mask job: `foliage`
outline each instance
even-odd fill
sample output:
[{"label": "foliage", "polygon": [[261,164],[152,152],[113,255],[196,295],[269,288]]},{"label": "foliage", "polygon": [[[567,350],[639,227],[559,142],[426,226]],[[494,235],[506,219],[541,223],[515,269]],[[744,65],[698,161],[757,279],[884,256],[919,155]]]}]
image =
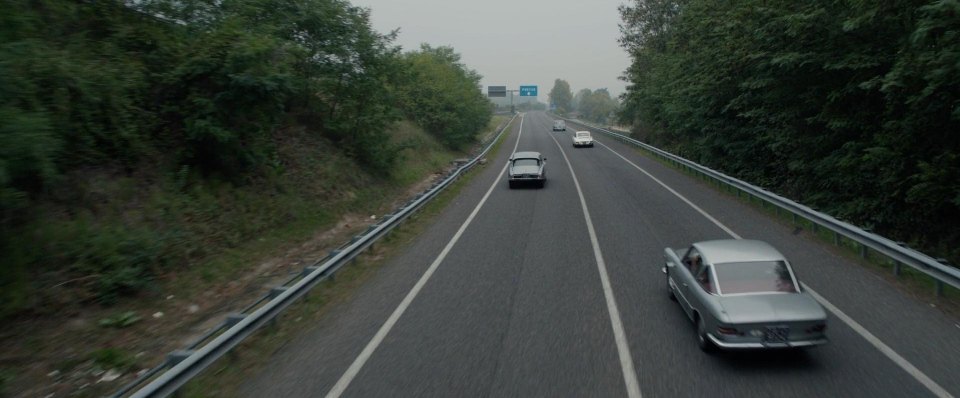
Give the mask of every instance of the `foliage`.
[{"label": "foliage", "polygon": [[956,2],[895,0],[886,2],[772,1],[743,0],[718,3],[699,0],[636,0],[621,7],[621,43],[634,59],[626,74],[629,85],[619,117],[638,126],[648,140],[680,152],[684,156],[777,191],[895,239],[907,241],[944,256],[960,259],[960,231],[942,220],[960,220],[960,141],[956,133],[960,124],[960,10]]},{"label": "foliage", "polygon": [[474,142],[477,133],[485,128],[492,115],[493,106],[487,99],[479,88],[481,76],[476,72],[464,66],[460,61],[460,56],[451,47],[434,47],[424,44],[419,51],[408,52],[402,56],[405,74],[396,89],[403,109],[407,116],[440,139],[447,147],[456,148]]},{"label": "foliage", "polygon": [[137,361],[135,357],[128,352],[117,348],[101,348],[90,353],[90,358],[97,365],[105,369],[115,369],[124,372],[132,370],[137,366]]},{"label": "foliage", "polygon": [[[0,220],[0,318],[38,305],[30,290],[62,285],[87,287],[98,302],[109,303],[147,289],[155,278],[219,249],[234,247],[272,229],[329,217],[330,203],[344,201],[356,192],[340,193],[370,183],[370,175],[389,177],[400,161],[403,146],[390,137],[392,126],[406,114],[454,147],[469,142],[490,118],[490,108],[477,87],[479,76],[459,63],[459,56],[445,46],[402,55],[391,34],[378,34],[370,25],[369,11],[342,0],[307,0],[291,2],[272,0],[165,0],[76,2],[64,0],[3,0],[0,26]],[[304,174],[305,165],[294,163],[308,159],[315,168]],[[292,141],[305,146],[291,150]]]},{"label": "foliage", "polygon": [[576,103],[580,118],[599,123],[607,123],[612,115],[616,112],[618,105],[617,100],[612,98],[609,92],[605,87],[594,91],[587,89],[583,89],[578,93]]},{"label": "foliage", "polygon": [[98,323],[99,326],[107,328],[115,328],[120,329],[128,327],[138,322],[143,319],[133,311],[127,311],[115,314],[107,318],[101,319]]},{"label": "foliage", "polygon": [[569,84],[564,80],[560,79],[556,79],[553,87],[549,93],[549,100],[551,104],[556,106],[556,112],[562,115],[574,110],[572,102],[573,98]]}]

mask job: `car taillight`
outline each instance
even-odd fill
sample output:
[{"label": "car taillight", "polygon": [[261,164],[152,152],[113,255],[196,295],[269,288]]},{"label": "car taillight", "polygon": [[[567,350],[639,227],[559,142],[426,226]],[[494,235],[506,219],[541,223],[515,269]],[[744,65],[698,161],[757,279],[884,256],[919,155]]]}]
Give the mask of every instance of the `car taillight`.
[{"label": "car taillight", "polygon": [[826,330],[826,324],[819,324],[814,326],[807,329],[805,333],[820,333]]},{"label": "car taillight", "polygon": [[734,328],[730,327],[718,327],[717,331],[719,334],[730,335],[738,335],[740,334],[738,330]]}]

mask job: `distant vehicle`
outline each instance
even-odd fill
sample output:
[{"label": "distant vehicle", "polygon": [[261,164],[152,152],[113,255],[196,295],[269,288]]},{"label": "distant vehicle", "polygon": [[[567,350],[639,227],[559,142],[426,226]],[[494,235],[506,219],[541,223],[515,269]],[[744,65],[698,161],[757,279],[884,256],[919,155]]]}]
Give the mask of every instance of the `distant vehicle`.
[{"label": "distant vehicle", "polygon": [[584,146],[593,147],[594,143],[590,132],[586,131],[578,131],[574,134],[573,141],[573,147],[579,147]]},{"label": "distant vehicle", "polygon": [[809,347],[827,343],[826,330],[826,312],[811,295],[802,291],[789,263],[780,252],[765,242],[753,240],[715,240],[695,243],[681,254],[669,248],[665,249],[666,266],[662,269],[666,276],[670,297],[678,302],[686,314],[696,325],[698,343],[701,349],[709,352],[718,347],[724,349],[755,349]]},{"label": "distant vehicle", "polygon": [[524,152],[515,152],[509,159],[508,175],[509,187],[512,189],[524,184],[529,184],[534,185],[540,188],[544,188],[546,179],[545,164],[546,158],[542,156],[539,152],[526,151]]},{"label": "distant vehicle", "polygon": [[555,120],[553,126],[552,131],[566,131],[565,122],[562,120]]}]

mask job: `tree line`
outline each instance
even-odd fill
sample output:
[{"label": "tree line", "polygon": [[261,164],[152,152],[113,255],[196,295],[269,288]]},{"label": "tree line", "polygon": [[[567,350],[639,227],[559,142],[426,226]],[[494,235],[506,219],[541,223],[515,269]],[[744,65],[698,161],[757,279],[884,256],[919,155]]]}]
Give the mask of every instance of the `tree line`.
[{"label": "tree line", "polygon": [[388,139],[389,126],[401,119],[413,120],[452,149],[468,145],[491,118],[492,108],[479,89],[480,75],[463,65],[452,48],[427,46],[406,53],[393,43],[396,33],[380,34],[371,27],[368,9],[357,7],[344,0],[303,0],[294,2],[273,0],[147,0],[137,1],[3,0],[0,16],[0,167],[0,283],[5,288],[45,259],[39,244],[27,250],[18,240],[47,204],[68,209],[65,218],[83,210],[70,207],[85,193],[70,182],[78,172],[107,169],[131,177],[146,168],[177,179],[189,175],[239,186],[283,171],[276,147],[286,128],[296,124],[336,145],[371,173],[390,173],[402,148]]},{"label": "tree line", "polygon": [[622,6],[621,43],[633,59],[626,75],[629,85],[619,117],[633,124],[641,138],[688,158],[772,190],[889,237],[909,243],[935,255],[960,260],[960,194],[960,54],[960,6],[954,1],[770,1],[634,0]]},{"label": "tree line", "polygon": [[563,116],[574,113],[581,119],[603,124],[611,122],[619,108],[619,103],[616,98],[612,97],[606,87],[594,90],[586,88],[580,90],[574,95],[571,91],[569,83],[562,79],[556,79],[554,86],[548,95],[551,103],[556,106],[556,111]]}]

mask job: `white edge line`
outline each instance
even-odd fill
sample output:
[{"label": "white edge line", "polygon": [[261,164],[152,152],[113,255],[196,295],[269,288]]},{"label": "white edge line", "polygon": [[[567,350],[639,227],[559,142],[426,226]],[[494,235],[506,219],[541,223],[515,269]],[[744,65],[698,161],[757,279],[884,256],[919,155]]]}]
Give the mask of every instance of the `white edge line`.
[{"label": "white edge line", "polygon": [[810,294],[824,305],[831,312],[864,338],[881,352],[927,388],[935,395],[939,397],[952,397],[951,394],[887,345],[861,325],[808,286],[804,283],[800,282],[805,291]]},{"label": "white edge line", "polygon": [[[833,314],[861,336],[888,358],[923,385],[935,395],[942,398],[950,398],[954,396],[938,384],[861,325],[807,285],[801,282],[801,286]],[[743,238],[679,193],[671,188],[655,177],[605,144],[599,143],[604,147],[649,177],[697,211],[731,236],[737,239]]]},{"label": "white edge line", "polygon": [[551,134],[550,136],[558,147],[571,173],[577,191],[589,234],[606,302],[620,362],[628,397],[633,398],[641,398],[638,379],[621,317],[611,285],[605,263],[585,199],[573,168],[565,152],[557,139]]},{"label": "white edge line", "polygon": [[[494,182],[471,213],[441,252],[373,337],[333,387],[326,395],[327,398],[337,398],[341,396],[394,326],[448,254],[478,213],[502,178],[507,165],[503,167]],[[521,115],[520,131],[514,148],[515,152],[521,136],[524,119]]]}]

